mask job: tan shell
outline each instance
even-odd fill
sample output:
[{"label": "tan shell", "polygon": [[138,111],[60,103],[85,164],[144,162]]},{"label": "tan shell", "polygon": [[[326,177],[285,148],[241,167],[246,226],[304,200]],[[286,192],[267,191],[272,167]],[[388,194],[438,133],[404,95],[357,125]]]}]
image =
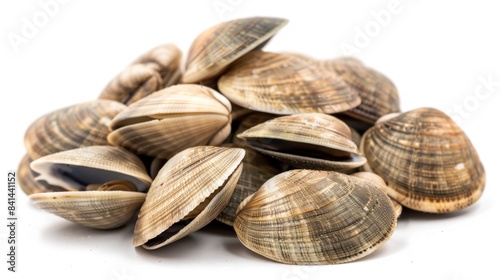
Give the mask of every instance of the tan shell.
[{"label": "tan shell", "polygon": [[29,157],[34,160],[46,155],[58,152],[87,146],[98,145],[107,145],[108,143],[106,138],[110,130],[108,126],[112,119],[121,111],[127,107],[117,101],[103,100],[96,100],[90,102],[82,103],[54,111],[41,117],[31,124],[26,133],[24,139],[24,143]]},{"label": "tan shell", "polygon": [[177,83],[180,77],[180,68],[181,52],[175,45],[169,44],[156,47],[144,54],[125,69],[110,82],[101,93],[99,98],[113,100],[126,104],[130,104],[146,96],[167,86]]},{"label": "tan shell", "polygon": [[39,193],[30,195],[29,199],[40,208],[50,213],[54,214],[72,222],[79,224],[86,227],[100,229],[111,229],[120,227],[127,223],[133,216],[145,200],[146,194],[138,192],[124,191],[85,191],[81,192],[75,191],[65,192]]},{"label": "tan shell", "polygon": [[188,55],[186,65],[186,69],[182,78],[182,83],[196,83],[213,78],[218,75],[233,62],[252,50],[262,48],[278,30],[288,23],[287,19],[264,17],[251,17],[224,22],[214,26],[200,34],[191,45]]},{"label": "tan shell", "polygon": [[38,174],[32,171],[30,167],[31,160],[28,155],[24,155],[19,164],[17,171],[17,182],[19,186],[24,193],[28,195],[35,193],[52,192],[65,191],[65,189],[55,186],[50,185],[43,182],[39,182],[34,179]]},{"label": "tan shell", "polygon": [[380,175],[388,184],[388,194],[404,206],[416,210],[434,213],[442,213],[456,211],[466,207],[477,201],[483,193],[485,184],[485,172],[475,149],[465,133],[445,114],[437,109],[429,108],[419,108],[399,115],[378,123],[364,134],[361,145],[362,152],[367,157],[367,164],[364,168]]},{"label": "tan shell", "polygon": [[35,180],[44,181],[52,185],[59,186],[67,190],[75,191],[80,190],[85,190],[88,184],[102,184],[114,180],[127,180],[133,182],[140,191],[146,191],[151,183],[151,179],[148,174],[142,162],[138,157],[122,148],[107,146],[90,146],[61,152],[45,156],[36,160],[31,163],[32,170],[40,174]]},{"label": "tan shell", "polygon": [[[280,171],[275,162],[247,147],[242,147],[245,151],[245,156],[243,160],[243,169],[234,191],[229,202],[222,212],[218,215],[217,220],[226,224],[232,227],[236,215],[236,211],[241,202],[247,197],[257,191],[259,187],[272,177],[280,173]],[[225,144],[224,147],[239,147],[233,144]]]},{"label": "tan shell", "polygon": [[349,110],[359,105],[361,101],[357,93],[338,77],[322,67],[313,65],[294,55],[256,51],[254,51],[234,63],[230,69],[222,75],[218,82],[219,90],[232,102],[252,110],[281,115],[303,113],[318,112],[330,114]]},{"label": "tan shell", "polygon": [[[377,186],[380,190],[387,194],[387,185],[383,179],[378,175],[374,173],[370,172],[357,172],[351,175],[353,176],[364,179],[369,181],[373,184]],[[397,218],[401,215],[403,208],[401,204],[392,198],[390,198],[394,208]]]},{"label": "tan shell", "polygon": [[281,117],[270,120],[249,129],[237,136],[245,140],[247,145],[256,150],[264,154],[288,163],[298,168],[302,168],[328,170],[346,170],[355,168],[361,166],[367,162],[365,158],[361,156],[357,146],[352,140],[350,128],[345,124],[333,116],[319,113],[308,113]]},{"label": "tan shell", "polygon": [[395,229],[397,220],[389,198],[380,190],[365,180],[331,171],[321,171],[296,169],[282,173],[270,179],[251,197],[241,203],[234,224],[234,228],[240,241],[249,249],[263,256],[278,262],[290,264],[332,264],[353,261],[372,253],[390,238]]},{"label": "tan shell", "polygon": [[201,146],[187,149],[177,154],[166,163],[155,178],[149,191],[145,202],[140,211],[134,234],[134,246],[142,246],[147,249],[155,249],[171,243],[203,227],[218,216],[227,204],[233,192],[242,170],[241,163],[245,155],[244,149],[206,146]]},{"label": "tan shell", "polygon": [[199,85],[176,85],[154,93],[132,104],[125,110],[116,116],[111,123],[112,132],[108,135],[108,141],[116,146],[120,146],[140,154],[167,159],[186,148],[203,145],[217,145],[223,142],[229,135],[231,128],[231,106],[229,101],[219,93],[207,87]]},{"label": "tan shell", "polygon": [[358,60],[354,58],[347,57],[337,59],[320,61],[317,63],[336,74],[355,91],[358,93],[361,99],[361,104],[345,113],[357,119],[361,120],[370,124],[374,124],[377,119],[386,114],[394,112],[400,112],[400,105],[398,92],[394,84],[384,75],[364,65]]}]

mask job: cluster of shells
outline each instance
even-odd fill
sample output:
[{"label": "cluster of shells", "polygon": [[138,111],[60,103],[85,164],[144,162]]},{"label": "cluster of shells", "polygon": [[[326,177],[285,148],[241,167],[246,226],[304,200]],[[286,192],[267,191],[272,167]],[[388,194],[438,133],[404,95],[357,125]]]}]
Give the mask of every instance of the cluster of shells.
[{"label": "cluster of shells", "polygon": [[352,261],[372,253],[391,237],[404,207],[429,213],[447,213],[465,208],[479,199],[485,187],[485,173],[474,147],[461,129],[445,114],[434,108],[420,108],[400,113],[398,91],[388,78],[354,58],[319,60],[296,53],[273,53],[260,50],[288,21],[280,18],[253,17],[223,22],[203,32],[194,40],[185,60],[181,64],[181,51],[172,44],[161,45],[143,54],[120,73],[105,87],[98,99],[51,112],[34,121],[25,134],[26,155],[21,161],[18,174],[21,188],[38,207],[85,227],[104,229],[117,228],[136,220],[133,245],[155,250],[170,244],[216,220],[233,227],[240,241],[249,249],[274,261],[293,264],[332,264]]}]

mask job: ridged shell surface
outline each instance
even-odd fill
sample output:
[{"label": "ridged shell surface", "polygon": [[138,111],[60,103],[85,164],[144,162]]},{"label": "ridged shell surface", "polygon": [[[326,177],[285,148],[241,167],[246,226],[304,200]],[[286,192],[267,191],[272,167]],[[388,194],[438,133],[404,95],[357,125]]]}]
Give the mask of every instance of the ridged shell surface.
[{"label": "ridged shell surface", "polygon": [[457,211],[470,205],[477,201],[483,193],[485,184],[485,172],[477,153],[466,134],[455,124],[451,118],[439,110],[431,108],[419,108],[378,123],[364,134],[361,145],[362,152],[367,157],[367,164],[366,169],[378,174],[388,183],[388,194],[406,207],[425,212],[440,213]]},{"label": "ridged shell surface", "polygon": [[[233,192],[242,170],[241,163],[245,155],[244,149],[206,146],[200,146],[186,149],[172,157],[161,169],[153,182],[146,199],[140,211],[134,234],[134,246],[142,246],[147,249],[155,249],[171,243],[201,228],[217,217],[227,204]],[[195,209],[205,201],[208,203],[196,217],[187,218],[188,214],[192,213]],[[206,201],[210,196],[211,201]]]},{"label": "ridged shell surface", "polygon": [[108,137],[109,142],[116,146],[120,146],[140,154],[167,159],[186,148],[205,145],[217,145],[221,143],[229,136],[231,128],[231,104],[226,98],[216,91],[202,85],[175,85],[157,92],[132,104],[125,110],[114,118],[111,124],[112,131]]},{"label": "ridged shell surface", "polygon": [[346,114],[371,124],[374,124],[377,119],[386,114],[400,111],[399,97],[398,92],[394,84],[384,75],[364,65],[359,61],[349,57],[322,61],[319,64],[329,70],[337,74],[337,76],[354,89],[359,95],[361,99],[361,104],[353,109],[349,110]]},{"label": "ridged shell surface", "polygon": [[200,34],[191,45],[188,55],[186,65],[186,69],[182,78],[183,83],[197,83],[212,78],[220,73],[233,62],[252,50],[260,48],[280,29],[287,24],[288,20],[279,18],[261,17],[251,17],[224,22],[214,26]]},{"label": "ridged shell surface", "polygon": [[275,118],[255,126],[238,135],[239,138],[245,139],[247,145],[256,150],[267,155],[291,164],[299,168],[325,169],[332,170],[343,170],[355,168],[362,165],[367,161],[360,154],[357,146],[352,140],[350,128],[344,123],[333,116],[319,113],[305,113]]},{"label": "ridged shell surface", "polygon": [[282,263],[293,264],[328,264],[343,263],[356,260],[373,252],[389,239],[396,227],[396,216],[388,196],[365,180],[331,171],[321,171],[296,169],[282,173],[270,179],[251,197],[242,202],[234,224],[234,228],[240,241],[249,249],[263,256]]},{"label": "ridged shell surface", "polygon": [[222,75],[218,82],[219,89],[231,102],[252,110],[282,115],[316,112],[329,114],[346,111],[359,105],[361,100],[357,93],[336,75],[327,69],[310,63],[294,55],[289,54],[254,51],[243,57],[232,65],[230,69]]},{"label": "ridged shell surface", "polygon": [[107,136],[110,131],[108,126],[112,119],[121,111],[127,107],[119,102],[108,100],[96,100],[94,101],[78,104],[54,111],[41,117],[31,124],[26,133],[24,139],[25,147],[30,158],[34,160],[46,155],[58,152],[87,146],[98,145],[108,145]]},{"label": "ridged shell surface", "polygon": [[137,192],[121,191],[87,191],[77,192],[71,191],[69,192],[41,193],[33,194],[29,196],[30,201],[42,209],[70,221],[86,227],[100,229],[111,229],[120,227],[127,223],[141,206],[145,199],[146,194]]}]

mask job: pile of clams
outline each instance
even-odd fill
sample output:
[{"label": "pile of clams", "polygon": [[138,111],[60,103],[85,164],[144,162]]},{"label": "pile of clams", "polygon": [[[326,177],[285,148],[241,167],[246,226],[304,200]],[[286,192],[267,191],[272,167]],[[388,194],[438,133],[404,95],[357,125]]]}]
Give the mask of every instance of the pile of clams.
[{"label": "pile of clams", "polygon": [[351,57],[319,60],[293,52],[280,53],[261,50],[288,21],[280,18],[254,17],[223,22],[204,31],[195,39],[183,60],[182,51],[172,44],[158,46],[142,54],[106,85],[96,99],[50,112],[34,121],[27,129],[24,140],[27,154],[21,159],[18,169],[20,187],[39,208],[82,226],[100,229],[115,229],[135,220],[133,244],[151,250],[166,246],[217,220],[219,226],[231,226],[243,245],[254,252],[277,262],[292,264],[334,264],[354,261],[375,251],[390,239],[405,208],[431,213],[446,213],[460,210],[474,204],[482,195],[485,185],[485,172],[478,155],[469,138],[446,114],[435,108],[418,108],[401,112],[398,92],[394,84],[384,75]]}]

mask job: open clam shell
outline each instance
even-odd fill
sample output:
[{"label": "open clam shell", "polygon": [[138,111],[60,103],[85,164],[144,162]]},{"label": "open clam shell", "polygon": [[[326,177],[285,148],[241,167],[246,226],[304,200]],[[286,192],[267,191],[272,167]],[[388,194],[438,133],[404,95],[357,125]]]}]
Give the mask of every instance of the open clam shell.
[{"label": "open clam shell", "polygon": [[180,77],[180,69],[181,51],[174,45],[170,44],[166,44],[157,47],[140,56],[137,60],[126,68],[109,83],[100,94],[99,98],[113,100],[126,104],[130,104],[152,93],[177,82]]},{"label": "open clam shell", "polygon": [[45,181],[50,184],[72,191],[85,190],[89,184],[102,184],[114,180],[125,180],[130,181],[137,187],[139,191],[146,191],[151,183],[151,179],[147,173],[143,163],[138,157],[122,148],[110,146],[90,146],[61,152],[45,156],[36,160],[31,163],[31,169],[40,174],[36,179],[38,181]]},{"label": "open clam shell", "polygon": [[[243,160],[243,168],[239,179],[229,202],[222,212],[218,215],[216,219],[221,222],[230,226],[232,226],[236,215],[236,211],[238,207],[243,200],[257,191],[267,180],[281,172],[275,162],[247,147],[240,147],[245,150],[245,156]],[[224,147],[239,147],[233,144],[225,144]]]},{"label": "open clam shell", "polygon": [[251,148],[264,154],[290,164],[298,168],[303,168],[329,170],[346,170],[355,168],[361,166],[366,163],[366,159],[361,156],[357,146],[352,140],[350,128],[344,123],[332,116],[319,113],[308,113],[281,117],[270,120],[249,129],[238,135],[238,137],[244,139]]},{"label": "open clam shell", "polygon": [[278,262],[290,264],[332,264],[353,261],[372,253],[390,238],[396,227],[397,219],[389,198],[383,192],[367,181],[332,171],[321,171],[296,169],[282,173],[270,179],[252,196],[243,201],[240,206],[234,224],[234,228],[240,241],[249,249],[263,256]]},{"label": "open clam shell", "polygon": [[108,136],[109,142],[116,146],[120,146],[140,154],[167,159],[186,148],[203,145],[217,145],[223,142],[231,132],[231,104],[226,98],[216,91],[202,85],[175,85],[154,93],[132,104],[126,109],[115,117],[111,123],[112,132]]},{"label": "open clam shell", "polygon": [[182,83],[196,83],[210,79],[218,75],[233,62],[252,50],[262,48],[278,30],[287,24],[288,20],[279,18],[261,17],[251,17],[224,22],[214,26],[200,34],[191,45],[187,58],[186,69],[182,78]]},{"label": "open clam shell", "polygon": [[78,104],[54,111],[41,117],[30,125],[25,134],[24,141],[25,147],[30,158],[35,160],[43,156],[58,152],[87,146],[98,145],[108,145],[107,136],[110,131],[108,126],[112,119],[121,111],[127,107],[119,102],[108,100],[96,100],[94,101]]},{"label": "open clam shell", "polygon": [[381,176],[388,184],[388,194],[403,205],[409,208],[425,212],[442,213],[460,210],[476,202],[483,193],[485,185],[485,172],[475,149],[466,134],[455,124],[451,118],[439,110],[431,108],[420,108],[389,118],[385,118],[364,134],[360,148],[367,159],[367,164],[364,168]]},{"label": "open clam shell", "polygon": [[338,59],[318,61],[318,64],[336,74],[355,91],[360,95],[361,103],[356,107],[344,113],[369,124],[374,124],[377,119],[386,114],[396,112],[400,112],[400,105],[398,92],[394,84],[384,75],[364,65],[357,59],[347,57]]},{"label": "open clam shell", "polygon": [[349,110],[359,105],[361,101],[357,92],[353,91],[348,85],[333,73],[321,67],[311,64],[295,55],[255,51],[243,57],[233,64],[230,69],[222,75],[218,82],[219,89],[231,102],[252,110],[282,115],[302,113],[318,112],[330,114]]},{"label": "open clam shell", "polygon": [[71,191],[67,192],[53,192],[33,194],[29,196],[30,201],[43,210],[61,217],[75,223],[86,227],[100,229],[112,229],[120,227],[127,223],[134,215],[145,200],[146,194],[144,193],[129,191]]},{"label": "open clam shell", "polygon": [[140,210],[134,233],[134,246],[142,246],[147,249],[155,249],[171,243],[203,227],[218,216],[228,203],[234,190],[242,170],[242,161],[245,154],[244,149],[206,146],[200,146],[186,149],[172,157],[163,167],[154,180],[143,205]]},{"label": "open clam shell", "polygon": [[62,188],[57,186],[50,185],[44,182],[38,182],[35,178],[39,175],[31,170],[30,165],[32,161],[27,154],[24,155],[19,164],[17,171],[17,181],[21,189],[25,194],[29,195],[35,193],[51,192],[66,191]]}]

